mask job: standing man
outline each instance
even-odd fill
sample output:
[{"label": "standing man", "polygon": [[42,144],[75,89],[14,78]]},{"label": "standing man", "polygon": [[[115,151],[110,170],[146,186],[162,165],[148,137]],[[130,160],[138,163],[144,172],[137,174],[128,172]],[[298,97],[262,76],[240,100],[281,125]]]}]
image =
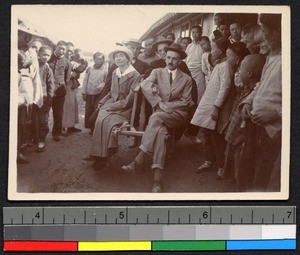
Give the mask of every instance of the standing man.
[{"label": "standing man", "polygon": [[155,41],[153,37],[149,37],[151,38],[146,39],[144,43],[145,43],[145,48],[144,52],[138,55],[138,59],[139,59],[148,64],[148,65],[153,61],[159,59],[159,57],[156,53],[154,49],[153,50],[152,45]]},{"label": "standing man", "polygon": [[146,71],[149,67],[148,64],[137,58],[143,48],[142,46],[142,42],[139,40],[135,39],[131,39],[123,43],[133,54],[133,59],[131,63],[134,68],[142,75],[144,75]]},{"label": "standing man", "polygon": [[155,111],[151,116],[147,127],[143,136],[139,154],[131,164],[122,167],[122,169],[129,172],[134,171],[135,167],[143,164],[144,160],[146,154],[152,154],[153,158],[153,163],[151,167],[154,172],[154,181],[152,189],[152,192],[161,192],[162,190],[161,182],[162,176],[162,172],[164,168],[166,153],[166,141],[169,134],[168,128],[175,128],[183,125],[188,117],[188,112],[192,102],[191,89],[192,91],[192,78],[178,69],[178,65],[186,56],[185,52],[181,50],[179,44],[173,43],[170,47],[166,48],[167,53],[166,60],[167,67],[153,70],[150,76],[142,82],[141,87],[144,95]]},{"label": "standing man", "polygon": [[195,81],[197,86],[197,90],[198,102],[199,103],[204,93],[206,87],[205,86],[205,76],[203,72],[202,71],[202,58],[203,50],[200,44],[200,39],[202,35],[202,27],[200,26],[194,26],[191,31],[193,42],[187,46],[186,52],[187,56],[186,61],[185,61],[190,71],[192,76]]},{"label": "standing man", "polygon": [[253,184],[254,191],[265,192],[270,184],[278,182],[276,186],[280,186],[280,169],[281,149],[282,127],[282,63],[281,40],[281,15],[275,14],[260,14],[260,21],[263,34],[271,51],[266,60],[260,81],[249,96],[240,104],[243,105],[242,111],[243,119],[254,122],[256,129],[256,139],[250,143],[254,143],[255,159],[255,170]]},{"label": "standing man", "polygon": [[71,71],[70,81],[66,85],[66,93],[63,111],[62,125],[63,129],[62,134],[63,136],[67,136],[73,132],[79,132],[82,130],[75,127],[75,124],[79,123],[78,109],[77,94],[77,89],[80,85],[78,79],[80,78],[80,74],[87,68],[88,64],[83,58],[80,50],[75,52],[73,43],[69,42],[67,45],[67,51],[64,57],[68,58],[71,63],[72,67],[72,73]]},{"label": "standing man", "polygon": [[49,65],[53,72],[54,76],[54,81],[55,85],[54,96],[52,102],[53,118],[54,122],[53,125],[52,134],[54,141],[60,141],[60,137],[62,129],[62,125],[63,109],[65,99],[66,91],[65,85],[69,82],[72,68],[71,63],[64,55],[66,53],[67,45],[65,41],[59,41],[56,47],[54,52],[50,58]]}]

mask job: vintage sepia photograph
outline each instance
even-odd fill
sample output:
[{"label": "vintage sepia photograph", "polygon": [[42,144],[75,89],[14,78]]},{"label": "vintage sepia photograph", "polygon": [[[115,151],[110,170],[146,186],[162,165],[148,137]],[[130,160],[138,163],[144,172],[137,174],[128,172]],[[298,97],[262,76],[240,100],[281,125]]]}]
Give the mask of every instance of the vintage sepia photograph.
[{"label": "vintage sepia photograph", "polygon": [[290,147],[290,7],[279,6],[137,5],[13,5],[11,25],[11,73],[8,199],[13,200],[268,200],[289,199]]}]

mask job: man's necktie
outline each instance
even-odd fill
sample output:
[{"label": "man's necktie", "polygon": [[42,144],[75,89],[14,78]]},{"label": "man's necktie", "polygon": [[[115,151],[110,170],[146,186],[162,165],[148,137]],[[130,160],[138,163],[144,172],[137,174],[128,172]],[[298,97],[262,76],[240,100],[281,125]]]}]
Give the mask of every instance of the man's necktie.
[{"label": "man's necktie", "polygon": [[170,72],[169,81],[170,81],[170,85],[171,85],[173,81],[173,77],[172,72]]}]

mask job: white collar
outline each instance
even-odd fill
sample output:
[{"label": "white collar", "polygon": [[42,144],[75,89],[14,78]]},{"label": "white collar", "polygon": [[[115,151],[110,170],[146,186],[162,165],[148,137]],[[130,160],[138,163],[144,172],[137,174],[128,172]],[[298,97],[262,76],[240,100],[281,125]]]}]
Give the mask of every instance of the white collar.
[{"label": "white collar", "polygon": [[177,68],[174,70],[169,70],[167,67],[167,70],[169,74],[172,73],[172,75],[173,79],[174,79],[177,73]]},{"label": "white collar", "polygon": [[127,75],[127,74],[132,72],[136,70],[135,69],[132,65],[128,65],[130,66],[123,72],[125,73],[121,73],[120,68],[119,70],[119,66],[116,70],[116,75],[120,78],[123,76]]}]

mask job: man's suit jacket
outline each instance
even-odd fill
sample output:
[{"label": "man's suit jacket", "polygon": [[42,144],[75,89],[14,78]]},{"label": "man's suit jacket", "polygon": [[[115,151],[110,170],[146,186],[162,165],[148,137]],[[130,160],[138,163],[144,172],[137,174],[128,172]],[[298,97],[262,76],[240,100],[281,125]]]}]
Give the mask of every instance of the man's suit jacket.
[{"label": "man's suit jacket", "polygon": [[[188,111],[193,103],[192,102],[192,97],[191,93],[192,89],[192,80],[189,76],[178,69],[175,77],[171,85],[169,79],[169,73],[166,67],[162,68],[155,69],[151,72],[150,76],[141,83],[141,88],[144,95],[152,107],[156,107],[159,103],[159,102],[163,102],[167,107],[173,111],[177,112],[185,118],[187,117]],[[157,86],[157,93],[153,93],[153,87]]]}]

